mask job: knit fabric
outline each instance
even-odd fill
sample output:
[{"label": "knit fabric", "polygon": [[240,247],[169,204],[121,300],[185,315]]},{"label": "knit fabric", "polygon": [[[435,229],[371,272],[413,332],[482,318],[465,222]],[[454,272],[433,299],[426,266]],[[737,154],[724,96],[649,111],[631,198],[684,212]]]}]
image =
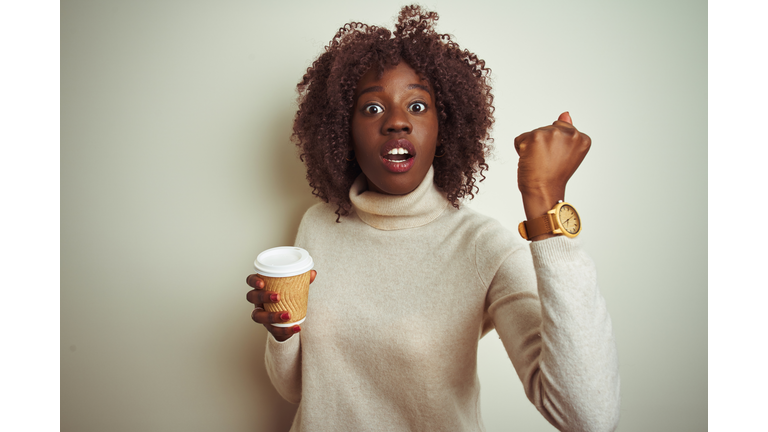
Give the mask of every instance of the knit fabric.
[{"label": "knit fabric", "polygon": [[272,383],[286,400],[300,405],[290,431],[484,431],[479,406],[480,385],[477,375],[477,348],[480,337],[495,328],[524,387],[527,397],[551,424],[563,431],[614,431],[619,417],[619,378],[617,357],[609,314],[597,286],[594,265],[577,240],[559,236],[529,244],[494,220],[464,207],[456,210],[433,184],[433,170],[429,171],[422,184],[408,196],[389,196],[366,190],[365,178],[361,176],[349,191],[354,211],[337,223],[333,205],[317,204],[305,212],[295,244],[308,250],[314,260],[317,277],[310,289],[307,317],[300,333],[281,343],[268,335],[265,364]]}]

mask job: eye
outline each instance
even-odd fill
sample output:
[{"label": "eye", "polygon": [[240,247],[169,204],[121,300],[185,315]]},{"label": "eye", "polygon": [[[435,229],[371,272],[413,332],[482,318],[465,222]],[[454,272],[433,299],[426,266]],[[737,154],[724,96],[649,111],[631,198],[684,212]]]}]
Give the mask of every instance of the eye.
[{"label": "eye", "polygon": [[363,110],[366,114],[378,114],[382,112],[383,112],[383,108],[380,106],[375,104],[371,104],[364,107]]},{"label": "eye", "polygon": [[419,102],[413,102],[409,107],[410,111],[417,113],[423,112],[426,111],[427,107],[425,103]]}]

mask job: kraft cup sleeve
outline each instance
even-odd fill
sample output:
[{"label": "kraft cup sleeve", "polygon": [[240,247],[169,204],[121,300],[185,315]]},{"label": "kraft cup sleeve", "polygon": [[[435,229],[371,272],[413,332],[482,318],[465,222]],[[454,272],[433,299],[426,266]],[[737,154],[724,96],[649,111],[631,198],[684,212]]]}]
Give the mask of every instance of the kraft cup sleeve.
[{"label": "kraft cup sleeve", "polygon": [[275,292],[280,295],[280,301],[276,303],[264,303],[264,308],[269,312],[279,312],[286,311],[290,313],[292,319],[288,322],[276,323],[280,326],[292,326],[298,324],[299,321],[303,322],[306,316],[309,286],[310,272],[308,271],[303,274],[289,277],[271,277],[260,275],[259,277],[265,281],[265,290]]}]

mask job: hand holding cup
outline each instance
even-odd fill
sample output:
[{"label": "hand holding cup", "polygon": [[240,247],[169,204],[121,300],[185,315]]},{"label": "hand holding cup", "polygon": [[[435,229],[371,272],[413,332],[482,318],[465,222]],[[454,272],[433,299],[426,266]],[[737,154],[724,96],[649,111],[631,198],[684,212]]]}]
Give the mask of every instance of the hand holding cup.
[{"label": "hand holding cup", "polygon": [[277,247],[261,252],[253,264],[258,273],[249,275],[245,282],[254,289],[247,294],[246,299],[255,305],[254,310],[251,315],[253,320],[264,325],[271,334],[279,341],[285,341],[292,335],[301,331],[299,324],[303,323],[306,317],[309,286],[315,279],[317,272],[311,269],[314,265],[312,258],[306,250],[296,247]]},{"label": "hand holding cup", "polygon": [[[281,300],[279,293],[265,290],[266,285],[263,279],[257,274],[250,274],[246,280],[246,284],[255,289],[248,292],[246,297],[248,302],[253,303],[255,307],[251,315],[253,321],[264,325],[269,332],[279,341],[284,341],[294,334],[298,333],[301,329],[299,325],[287,327],[278,327],[271,324],[276,323],[283,323],[291,321],[291,317],[290,312],[286,311],[270,312],[264,309],[264,303],[277,303]],[[317,274],[316,270],[310,270],[310,283],[313,282]]]}]

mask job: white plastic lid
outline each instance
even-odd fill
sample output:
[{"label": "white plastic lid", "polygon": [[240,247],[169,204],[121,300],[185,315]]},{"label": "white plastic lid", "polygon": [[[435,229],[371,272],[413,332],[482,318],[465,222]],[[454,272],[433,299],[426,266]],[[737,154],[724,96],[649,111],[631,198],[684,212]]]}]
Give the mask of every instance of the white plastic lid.
[{"label": "white plastic lid", "polygon": [[312,258],[307,251],[301,248],[287,246],[285,247],[277,247],[266,250],[260,253],[254,262],[254,266],[258,274],[271,277],[287,277],[302,274],[312,269],[314,264]]}]

